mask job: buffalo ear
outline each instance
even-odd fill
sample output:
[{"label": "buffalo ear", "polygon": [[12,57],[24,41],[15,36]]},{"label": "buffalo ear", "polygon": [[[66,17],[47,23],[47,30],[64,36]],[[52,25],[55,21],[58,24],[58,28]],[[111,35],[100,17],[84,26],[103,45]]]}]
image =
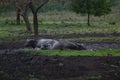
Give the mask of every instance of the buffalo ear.
[{"label": "buffalo ear", "polygon": [[28,42],[34,40],[32,39],[27,39],[26,41]]},{"label": "buffalo ear", "polygon": [[29,39],[25,40],[28,42],[31,41],[36,42],[38,40],[34,39]]}]

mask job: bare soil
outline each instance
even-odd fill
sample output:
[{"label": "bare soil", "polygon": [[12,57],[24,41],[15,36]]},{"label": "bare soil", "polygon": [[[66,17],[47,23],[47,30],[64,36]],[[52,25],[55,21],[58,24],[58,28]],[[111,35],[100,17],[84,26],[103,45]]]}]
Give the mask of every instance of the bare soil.
[{"label": "bare soil", "polygon": [[[110,65],[116,65],[116,66],[120,67],[120,57],[114,57],[110,56],[106,57],[83,57],[79,56],[75,57],[70,56],[70,57],[51,56],[47,56],[32,54],[17,53],[13,52],[14,53],[6,54],[0,54],[0,80],[29,80],[33,77],[42,80],[79,80],[81,76],[82,77],[98,76],[102,75],[111,76],[106,78],[110,80],[119,80],[120,78],[120,74],[116,75],[114,75],[113,74],[117,73],[112,73],[113,76],[109,75],[108,74],[110,70],[109,67]],[[105,66],[108,65],[109,65],[109,66]],[[113,69],[114,71],[114,68]]]}]

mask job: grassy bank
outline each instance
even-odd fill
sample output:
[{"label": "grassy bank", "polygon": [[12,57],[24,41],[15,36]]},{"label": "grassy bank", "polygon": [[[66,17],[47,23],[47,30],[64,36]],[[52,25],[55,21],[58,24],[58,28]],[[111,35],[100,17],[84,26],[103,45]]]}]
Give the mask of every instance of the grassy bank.
[{"label": "grassy bank", "polygon": [[[98,24],[100,25],[96,24],[91,26],[87,26],[87,25],[83,23],[84,24],[79,23],[73,24],[73,22],[66,23],[66,22],[64,23],[60,22],[62,23],[57,23],[53,22],[55,23],[49,22],[51,23],[47,22],[49,23],[46,22],[46,23],[39,24],[39,35],[43,36],[46,35],[52,35],[50,36],[58,35],[62,35],[58,37],[61,37],[63,34],[63,36],[67,34],[79,34],[94,33],[111,34],[116,33],[120,33],[120,28],[119,24],[113,25],[111,25],[107,24],[107,26],[102,24]],[[19,25],[11,24],[1,24],[0,27],[0,40],[4,41],[5,40],[17,40],[26,38],[34,36],[33,35],[33,33],[29,33],[27,32],[24,24]],[[108,41],[106,40],[112,41],[116,41],[120,40],[120,37],[114,36],[108,35],[110,36],[102,37],[94,37],[88,36],[90,37],[83,36],[85,37],[76,37],[75,35],[74,39],[72,36],[72,38],[68,38],[69,40],[73,40],[90,41],[88,40],[92,41],[96,41],[98,40],[101,41],[105,41],[103,40]]]},{"label": "grassy bank", "polygon": [[114,50],[110,49],[103,49],[95,51],[85,50],[78,51],[74,50],[62,50],[64,51],[60,50],[21,50],[20,52],[26,53],[29,54],[34,54],[47,55],[52,56],[52,55],[56,56],[54,55],[63,56],[107,56],[108,54],[112,54],[114,56],[120,56],[120,49],[112,49]]}]

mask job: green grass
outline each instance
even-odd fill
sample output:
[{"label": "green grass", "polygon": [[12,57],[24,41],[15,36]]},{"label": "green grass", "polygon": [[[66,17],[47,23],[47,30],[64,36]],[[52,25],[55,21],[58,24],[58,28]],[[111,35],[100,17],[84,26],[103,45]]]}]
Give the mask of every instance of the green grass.
[{"label": "green grass", "polygon": [[[108,19],[109,17],[115,17],[111,14],[108,16],[105,17],[107,17],[104,21],[104,17],[97,17],[91,16],[91,26],[87,26],[86,21],[87,21],[87,17],[82,15],[76,14],[73,12],[65,11],[61,11],[63,12],[50,12],[42,13],[38,14],[39,22],[39,35],[58,35],[71,34],[75,34],[96,33],[109,33],[107,34],[114,33],[120,33],[120,22],[118,21],[113,20],[112,18],[110,19]],[[32,34],[27,33],[26,30],[24,22],[23,21],[21,25],[16,25],[15,22],[15,15],[12,15],[16,13],[12,12],[8,15],[2,16],[0,16],[0,41],[9,40],[17,40],[30,37],[33,36],[33,32]],[[70,37],[69,40],[74,40],[89,41],[96,41],[100,39],[100,41],[108,40],[111,41],[115,40],[120,40],[120,38],[119,37],[109,36],[111,37],[107,36],[109,37],[103,37],[99,38],[95,37],[76,37],[72,39]],[[33,28],[32,19],[32,17],[30,13],[29,17],[31,25],[32,29]],[[113,24],[114,23],[116,24]]]},{"label": "green grass", "polygon": [[[106,27],[104,24],[96,24],[91,26],[87,26],[87,25],[83,23],[84,24],[79,23],[75,23],[73,24],[72,22],[66,23],[67,22],[63,23],[51,23],[53,22],[49,23],[50,22],[46,23],[48,22],[40,24],[39,25],[39,35],[57,35],[72,34],[77,34],[81,33],[79,34],[92,33],[105,33],[110,34],[115,32],[118,33],[120,32],[120,28],[118,24],[114,25],[110,25],[108,23]],[[23,24],[19,25],[11,24],[0,24],[0,40],[17,40],[33,36],[33,32],[32,34],[27,33],[26,30],[25,25]],[[106,40],[112,41],[116,41],[120,40],[120,37],[110,36],[106,37],[99,37],[101,38],[95,37],[76,37],[71,39],[70,37],[69,40],[74,40],[87,41],[91,40],[89,41],[98,41],[96,40],[103,41],[108,41]]]},{"label": "green grass", "polygon": [[112,54],[114,56],[120,56],[120,49],[112,49],[114,50],[108,49],[102,49],[100,50],[95,51],[83,50],[79,51],[75,50],[22,50],[19,52],[23,52],[27,54],[36,54],[45,55],[54,56],[52,55],[56,56],[54,55],[63,56],[107,56],[107,54]]}]

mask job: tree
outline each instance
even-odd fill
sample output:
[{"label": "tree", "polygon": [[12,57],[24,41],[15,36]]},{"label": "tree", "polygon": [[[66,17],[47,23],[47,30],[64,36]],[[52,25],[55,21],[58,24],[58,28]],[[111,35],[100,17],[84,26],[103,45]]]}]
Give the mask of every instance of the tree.
[{"label": "tree", "polygon": [[77,13],[87,14],[88,16],[88,26],[90,26],[90,15],[99,16],[103,16],[101,15],[107,14],[111,11],[110,0],[72,0],[73,4],[72,2],[72,7],[73,11],[75,11]]},{"label": "tree", "polygon": [[21,11],[18,7],[16,10],[16,22],[19,26],[20,24],[20,11]]},{"label": "tree", "polygon": [[20,24],[20,14],[22,16],[24,20],[26,25],[26,28],[30,33],[31,31],[30,23],[28,19],[28,13],[27,12],[29,8],[30,2],[29,0],[15,0],[16,8],[16,17],[17,15],[16,20],[17,24]]},{"label": "tree", "polygon": [[50,0],[39,0],[39,2],[38,2],[34,0],[33,1],[31,0],[30,4],[30,8],[32,12],[33,16],[33,20],[34,28],[34,35],[37,36],[39,35],[38,30],[38,18],[37,14],[39,10],[40,9]]},{"label": "tree", "polygon": [[40,9],[50,0],[15,0],[17,11],[17,16],[16,20],[19,25],[20,21],[20,15],[23,16],[24,22],[25,20],[26,27],[28,31],[31,31],[30,22],[29,24],[28,16],[27,12],[29,8],[31,9],[33,16],[34,31],[34,35],[37,36],[38,36],[38,19],[37,14],[39,10]]}]

